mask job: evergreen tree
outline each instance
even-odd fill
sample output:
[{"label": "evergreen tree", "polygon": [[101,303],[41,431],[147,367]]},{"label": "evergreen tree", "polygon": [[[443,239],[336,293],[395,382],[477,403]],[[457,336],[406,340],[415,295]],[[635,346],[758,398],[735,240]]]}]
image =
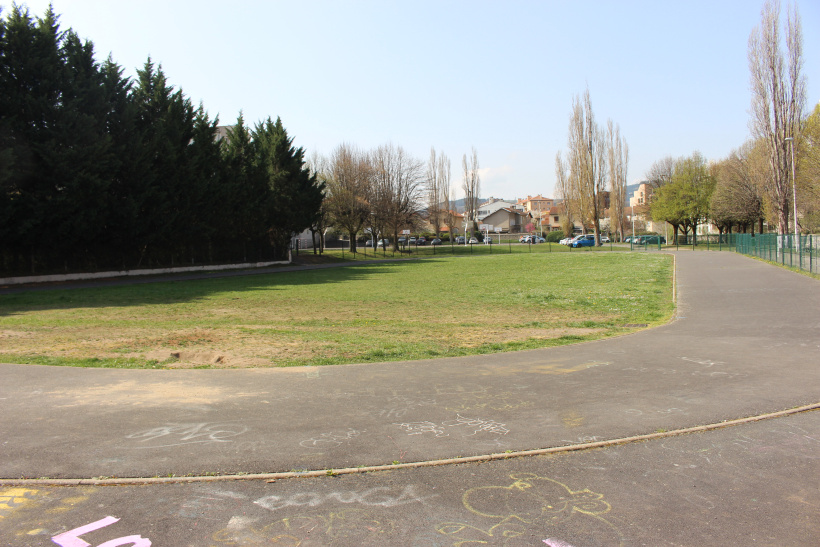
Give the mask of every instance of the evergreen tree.
[{"label": "evergreen tree", "polygon": [[6,146],[2,154],[10,159],[13,170],[4,174],[0,196],[0,237],[3,247],[3,254],[13,266],[25,257],[31,271],[35,271],[44,246],[48,246],[47,234],[52,233],[53,199],[60,188],[57,175],[59,167],[51,159],[50,148],[54,145],[61,100],[63,65],[59,44],[61,39],[57,18],[50,7],[43,18],[32,19],[27,9],[14,5],[5,22],[0,50],[2,54],[0,76],[0,126]]},{"label": "evergreen tree", "polygon": [[324,194],[324,184],[318,181],[315,174],[311,174],[305,163],[304,150],[293,146],[293,138],[288,135],[279,117],[274,124],[269,117],[264,123],[257,124],[253,134],[257,154],[256,161],[267,182],[269,192],[267,203],[271,242],[274,248],[274,255],[279,259],[286,259],[290,240],[296,234],[310,227],[316,221],[319,214]]}]

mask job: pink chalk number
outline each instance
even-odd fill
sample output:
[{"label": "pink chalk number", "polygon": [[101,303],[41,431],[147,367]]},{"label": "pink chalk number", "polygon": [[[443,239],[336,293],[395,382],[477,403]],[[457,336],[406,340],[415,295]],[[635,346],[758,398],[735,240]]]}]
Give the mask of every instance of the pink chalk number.
[{"label": "pink chalk number", "polygon": [[[109,516],[102,519],[60,534],[51,538],[53,542],[62,547],[89,547],[92,545],[81,539],[80,536],[105,527],[117,522],[119,518]],[[137,547],[149,547],[152,545],[150,540],[137,535],[133,535],[106,541],[96,547],[122,547],[126,546]]]}]

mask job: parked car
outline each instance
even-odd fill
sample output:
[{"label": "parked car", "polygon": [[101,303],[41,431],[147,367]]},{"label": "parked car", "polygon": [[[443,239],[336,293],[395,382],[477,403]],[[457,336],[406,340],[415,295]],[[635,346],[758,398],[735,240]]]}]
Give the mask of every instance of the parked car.
[{"label": "parked car", "polygon": [[665,237],[656,235],[646,235],[642,236],[638,236],[634,242],[634,244],[639,245],[652,245],[665,244],[666,242]]},{"label": "parked car", "polygon": [[493,243],[493,239],[492,236],[485,236],[483,240],[484,244],[491,244]]},{"label": "parked car", "polygon": [[559,241],[559,244],[564,245],[568,245],[572,242],[573,238],[571,237],[565,237]]},{"label": "parked car", "polygon": [[416,245],[416,238],[414,237],[410,237],[408,240],[408,244],[411,245]]},{"label": "parked car", "polygon": [[578,237],[572,242],[571,246],[575,248],[584,247],[595,246],[595,238],[593,234],[583,235]]},{"label": "parked car", "polygon": [[390,244],[390,240],[386,238],[384,239],[380,239],[377,244],[377,247],[383,247],[385,248],[389,246]]},{"label": "parked car", "polygon": [[527,234],[520,236],[519,241],[521,243],[529,243],[531,239],[531,236]]},{"label": "parked car", "polygon": [[534,239],[533,243],[546,243],[546,239],[542,237],[538,236],[537,235]]},{"label": "parked car", "polygon": [[400,237],[397,241],[399,246],[404,246],[406,243],[406,238],[402,237]]},{"label": "parked car", "polygon": [[475,237],[471,237],[469,240],[469,244],[478,244],[479,242],[477,238]]},{"label": "parked car", "polygon": [[442,240],[438,238],[435,238],[430,241],[430,245],[440,245],[442,242]]},{"label": "parked car", "polygon": [[455,238],[455,243],[460,245],[462,244],[466,244],[465,239],[465,237],[461,236],[459,236]]},{"label": "parked car", "polygon": [[424,237],[418,237],[416,240],[416,244],[418,245],[422,245],[426,244],[426,238]]},{"label": "parked car", "polygon": [[373,245],[373,240],[368,239],[368,240],[365,241],[365,247],[372,247]]},{"label": "parked car", "polygon": [[602,243],[610,243],[611,241],[609,237],[605,235],[601,235],[600,239]]}]

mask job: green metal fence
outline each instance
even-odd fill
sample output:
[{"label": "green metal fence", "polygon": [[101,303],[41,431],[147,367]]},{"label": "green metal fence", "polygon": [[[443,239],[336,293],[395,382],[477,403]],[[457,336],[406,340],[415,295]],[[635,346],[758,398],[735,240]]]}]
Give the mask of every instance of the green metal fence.
[{"label": "green metal fence", "polygon": [[820,244],[820,235],[801,235],[797,237],[792,234],[788,235],[768,234],[758,234],[753,237],[749,234],[736,234],[735,239],[735,250],[740,253],[758,257],[787,266],[814,273],[820,273],[820,265],[818,265],[818,244]]}]

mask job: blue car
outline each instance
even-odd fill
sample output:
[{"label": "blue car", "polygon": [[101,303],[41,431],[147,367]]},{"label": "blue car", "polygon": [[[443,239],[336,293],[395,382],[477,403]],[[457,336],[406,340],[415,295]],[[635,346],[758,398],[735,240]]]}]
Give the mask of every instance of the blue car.
[{"label": "blue car", "polygon": [[576,248],[580,247],[584,247],[595,246],[595,238],[593,234],[589,234],[579,237],[577,237],[571,242],[570,246]]}]

